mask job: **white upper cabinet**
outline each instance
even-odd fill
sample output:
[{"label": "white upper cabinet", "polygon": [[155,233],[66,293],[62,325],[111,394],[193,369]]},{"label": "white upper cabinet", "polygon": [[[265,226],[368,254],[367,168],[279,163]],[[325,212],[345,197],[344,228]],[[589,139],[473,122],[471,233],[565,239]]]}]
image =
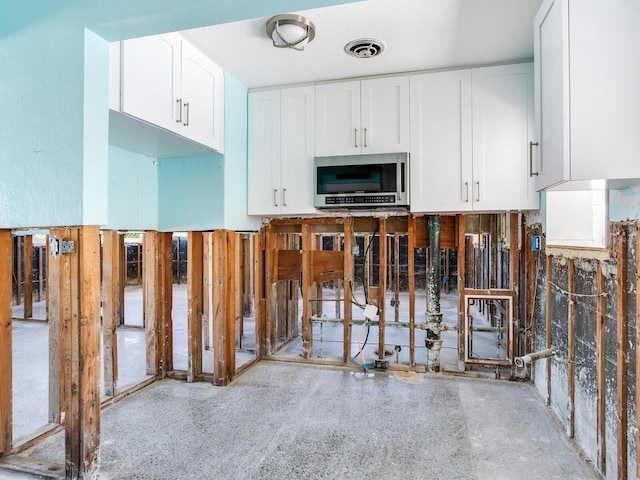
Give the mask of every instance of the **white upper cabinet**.
[{"label": "white upper cabinet", "polygon": [[409,148],[409,77],[401,76],[357,81],[353,81],[316,85],[316,156],[367,154],[397,152],[406,152]]},{"label": "white upper cabinet", "polygon": [[219,151],[223,151],[224,92],[223,81],[224,76],[223,70],[187,42],[182,42],[182,67],[181,96],[183,104],[183,134],[198,142],[212,147]]},{"label": "white upper cabinet", "polygon": [[534,21],[534,39],[537,146],[533,168],[538,189],[553,188],[576,189],[593,187],[592,180],[607,180],[608,185],[614,187],[636,183],[640,177],[640,134],[640,88],[640,56],[635,53],[640,47],[640,2],[632,1],[610,3],[597,0],[544,0]]},{"label": "white upper cabinet", "polygon": [[121,51],[120,53],[121,43],[119,42],[111,42],[109,45],[109,109],[115,111],[119,112],[121,107],[120,104],[121,87],[120,80],[120,73]]},{"label": "white upper cabinet", "polygon": [[254,92],[249,94],[248,197],[248,215],[295,215],[316,213],[313,203],[313,168],[315,121],[315,102],[314,87],[301,87],[270,91]]},{"label": "white upper cabinet", "polygon": [[473,162],[473,209],[486,210],[516,210],[537,209],[539,205],[539,195],[536,190],[534,177],[530,175],[529,142],[534,141],[533,65],[529,63],[472,69]]},{"label": "white upper cabinet", "polygon": [[250,93],[248,103],[248,215],[275,215],[280,213],[281,208],[280,193],[280,136],[281,132],[280,121],[280,90]]},{"label": "white upper cabinet", "polygon": [[532,209],[538,208],[538,197],[533,180],[529,175],[529,142],[533,137],[533,85],[531,64],[512,65],[422,74],[411,77],[411,212],[451,212]]},{"label": "white upper cabinet", "polygon": [[223,71],[212,61],[206,57],[176,34],[161,35],[144,37],[124,41],[122,48],[122,105],[122,112],[183,136],[219,151],[223,151],[223,108],[224,83]]},{"label": "white upper cabinet", "polygon": [[471,72],[467,70],[415,75],[411,77],[411,113],[410,204],[412,212],[469,211],[472,207],[472,195],[471,94]]}]

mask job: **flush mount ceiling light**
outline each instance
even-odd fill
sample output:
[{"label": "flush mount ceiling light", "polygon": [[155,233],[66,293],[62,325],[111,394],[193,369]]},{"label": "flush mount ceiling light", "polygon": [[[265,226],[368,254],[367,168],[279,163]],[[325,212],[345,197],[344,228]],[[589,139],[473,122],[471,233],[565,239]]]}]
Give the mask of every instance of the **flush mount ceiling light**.
[{"label": "flush mount ceiling light", "polygon": [[266,34],[272,39],[274,47],[283,48],[291,48],[299,51],[303,50],[305,45],[312,41],[315,36],[315,25],[308,19],[299,15],[287,14],[271,17],[266,24]]},{"label": "flush mount ceiling light", "polygon": [[371,58],[380,55],[385,49],[385,44],[380,40],[368,38],[354,40],[345,45],[344,49],[346,53],[357,58]]}]

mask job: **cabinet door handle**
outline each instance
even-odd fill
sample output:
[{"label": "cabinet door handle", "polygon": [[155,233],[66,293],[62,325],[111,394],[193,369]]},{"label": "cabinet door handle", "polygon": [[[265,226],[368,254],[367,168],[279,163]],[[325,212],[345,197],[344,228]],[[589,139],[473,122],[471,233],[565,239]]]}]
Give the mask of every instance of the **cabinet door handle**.
[{"label": "cabinet door handle", "polygon": [[477,195],[476,202],[479,202],[480,200],[480,182],[478,181],[476,182],[477,188]]},{"label": "cabinet door handle", "polygon": [[189,126],[189,120],[190,106],[189,102],[185,102],[184,105],[186,112],[186,120],[184,124],[182,125],[186,126]]},{"label": "cabinet door handle", "polygon": [[354,147],[357,148],[358,148],[357,136],[358,130],[357,128],[354,128]]},{"label": "cabinet door handle", "polygon": [[276,207],[278,207],[277,200],[277,195],[278,189],[274,189],[274,197],[273,195],[274,205]]},{"label": "cabinet door handle", "polygon": [[283,188],[283,192],[282,196],[283,200],[283,206],[285,207],[287,206],[286,201],[286,188]]},{"label": "cabinet door handle", "polygon": [[177,106],[177,111],[178,109],[177,116],[177,123],[182,123],[182,99],[180,98],[176,100]]},{"label": "cabinet door handle", "polygon": [[465,187],[465,203],[468,203],[469,199],[468,191],[468,187],[469,183],[467,182],[464,183]]},{"label": "cabinet door handle", "polygon": [[365,126],[364,131],[364,146],[366,149],[367,145],[367,129]]},{"label": "cabinet door handle", "polygon": [[537,146],[540,144],[537,142],[529,142],[529,175],[530,177],[534,176],[538,176],[539,172],[534,172],[533,169],[533,146]]}]

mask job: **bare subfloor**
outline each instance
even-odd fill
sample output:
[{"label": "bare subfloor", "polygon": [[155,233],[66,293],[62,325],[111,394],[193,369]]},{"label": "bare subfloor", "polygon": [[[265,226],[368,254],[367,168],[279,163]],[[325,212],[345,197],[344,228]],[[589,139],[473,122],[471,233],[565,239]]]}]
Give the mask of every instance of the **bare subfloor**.
[{"label": "bare subfloor", "polygon": [[[529,384],[409,373],[374,372],[366,373],[264,360],[236,379],[230,387],[222,388],[205,383],[190,384],[173,380],[160,381],[106,408],[102,413],[100,479],[392,479],[582,479],[597,478],[588,465],[576,455]],[[21,455],[45,464],[64,463],[64,438],[60,433]]]}]

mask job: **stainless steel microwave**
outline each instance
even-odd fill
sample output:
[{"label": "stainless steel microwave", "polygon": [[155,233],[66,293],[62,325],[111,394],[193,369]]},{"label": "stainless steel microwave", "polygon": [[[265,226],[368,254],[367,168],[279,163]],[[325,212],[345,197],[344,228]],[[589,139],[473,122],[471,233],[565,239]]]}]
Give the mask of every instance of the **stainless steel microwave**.
[{"label": "stainless steel microwave", "polygon": [[314,207],[319,208],[348,208],[405,207],[409,205],[409,185],[408,181],[409,153],[391,153],[387,154],[376,154],[322,157],[315,157],[314,162]]}]

